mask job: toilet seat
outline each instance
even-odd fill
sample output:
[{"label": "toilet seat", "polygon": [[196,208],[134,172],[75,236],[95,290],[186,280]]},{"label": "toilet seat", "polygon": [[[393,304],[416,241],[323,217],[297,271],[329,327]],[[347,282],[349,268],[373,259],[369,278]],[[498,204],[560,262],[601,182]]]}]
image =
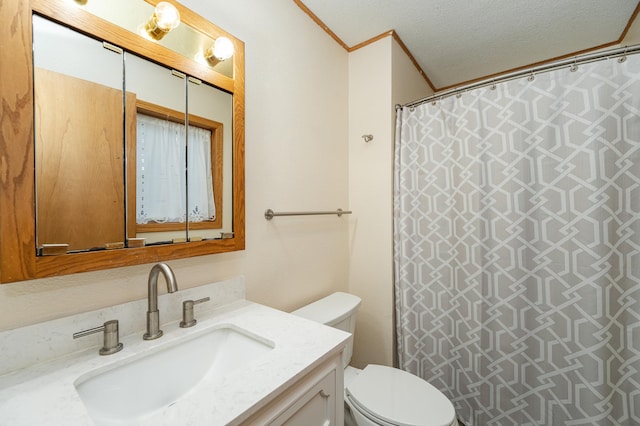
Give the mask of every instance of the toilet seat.
[{"label": "toilet seat", "polygon": [[404,371],[390,367],[378,365],[368,365],[347,387],[345,393],[350,402],[367,417],[382,424],[390,424],[400,426],[450,426],[456,417],[453,405],[444,395],[429,383],[416,376]]}]

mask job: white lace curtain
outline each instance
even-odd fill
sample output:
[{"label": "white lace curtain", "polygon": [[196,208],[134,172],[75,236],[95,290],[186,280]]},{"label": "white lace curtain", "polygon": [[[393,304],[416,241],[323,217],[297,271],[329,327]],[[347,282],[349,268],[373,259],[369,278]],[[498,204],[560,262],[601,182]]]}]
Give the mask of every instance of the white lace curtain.
[{"label": "white lace curtain", "polygon": [[640,54],[620,63],[615,59],[580,65],[574,73],[565,68],[535,76],[533,81],[523,78],[472,91],[398,112],[396,147],[395,215],[395,264],[399,366],[424,378],[451,398],[462,421],[468,426],[560,426],[571,425],[626,426],[640,425]]},{"label": "white lace curtain", "polygon": [[214,219],[216,214],[215,208],[211,167],[211,131],[193,126],[189,126],[188,147],[185,151],[185,125],[141,114],[137,114],[137,176],[136,191],[137,195],[136,214],[138,224],[145,224],[151,222],[185,222],[187,215],[190,222],[198,222]]}]

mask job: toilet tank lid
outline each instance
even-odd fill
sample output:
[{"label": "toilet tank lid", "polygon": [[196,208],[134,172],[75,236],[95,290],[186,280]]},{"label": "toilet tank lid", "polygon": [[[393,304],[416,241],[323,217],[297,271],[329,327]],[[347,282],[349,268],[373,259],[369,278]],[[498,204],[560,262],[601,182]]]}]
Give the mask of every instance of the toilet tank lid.
[{"label": "toilet tank lid", "polygon": [[354,313],[361,303],[361,299],[354,295],[342,292],[336,292],[319,300],[292,312],[292,314],[327,325],[331,326],[338,323]]}]

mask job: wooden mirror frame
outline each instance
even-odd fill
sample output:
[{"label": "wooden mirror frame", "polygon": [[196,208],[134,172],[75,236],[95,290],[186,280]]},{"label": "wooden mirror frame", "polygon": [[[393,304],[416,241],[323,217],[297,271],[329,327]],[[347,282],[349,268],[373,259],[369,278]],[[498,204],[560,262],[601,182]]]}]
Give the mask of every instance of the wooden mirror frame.
[{"label": "wooden mirror frame", "polygon": [[[67,0],[5,0],[0,3],[0,110],[0,283],[5,283],[169,260],[241,250],[245,249],[244,132],[245,93],[244,88],[244,43],[177,2],[171,1],[178,9],[183,23],[212,37],[227,36],[235,46],[233,78],[226,77],[207,67],[90,14]],[[233,237],[222,239],[155,246],[77,253],[54,256],[36,256],[34,121],[32,46],[32,17],[33,13],[41,15],[94,37],[108,42],[207,82],[233,95]],[[145,0],[154,5],[160,0]]]}]

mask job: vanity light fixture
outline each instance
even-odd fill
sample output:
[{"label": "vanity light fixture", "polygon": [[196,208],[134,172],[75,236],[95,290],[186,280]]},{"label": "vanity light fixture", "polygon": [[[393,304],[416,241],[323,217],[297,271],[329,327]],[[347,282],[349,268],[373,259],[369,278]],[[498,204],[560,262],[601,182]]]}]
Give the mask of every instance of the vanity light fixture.
[{"label": "vanity light fixture", "polygon": [[234,52],[234,48],[233,44],[231,40],[225,37],[218,37],[215,41],[213,45],[207,49],[204,53],[204,57],[210,66],[214,66],[221,62],[226,60],[233,56]]},{"label": "vanity light fixture", "polygon": [[179,12],[175,6],[168,2],[163,1],[157,4],[153,14],[144,26],[145,33],[153,40],[160,40],[168,33],[180,24],[180,16]]}]

